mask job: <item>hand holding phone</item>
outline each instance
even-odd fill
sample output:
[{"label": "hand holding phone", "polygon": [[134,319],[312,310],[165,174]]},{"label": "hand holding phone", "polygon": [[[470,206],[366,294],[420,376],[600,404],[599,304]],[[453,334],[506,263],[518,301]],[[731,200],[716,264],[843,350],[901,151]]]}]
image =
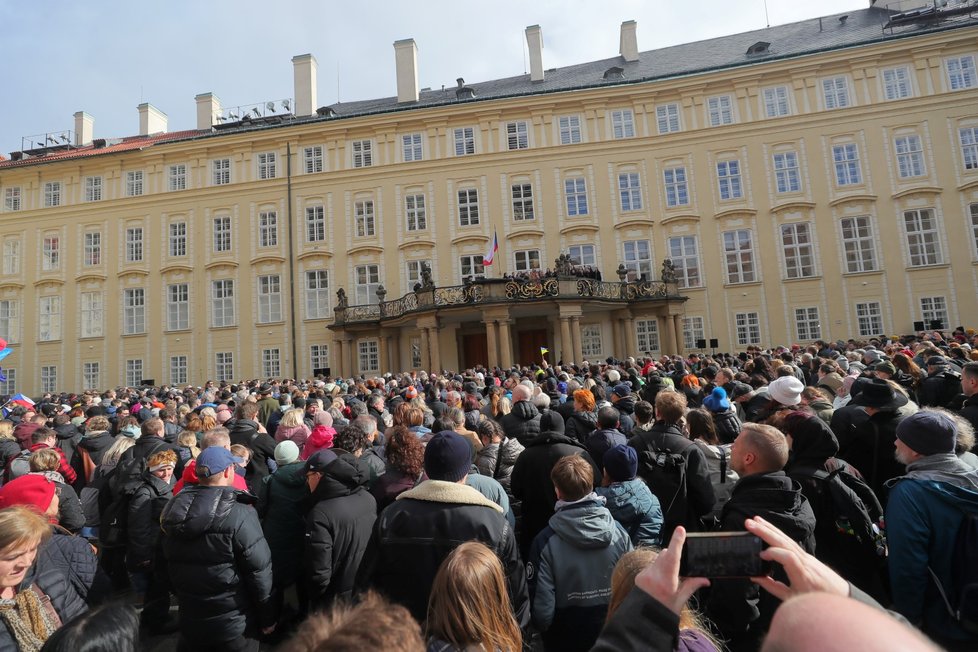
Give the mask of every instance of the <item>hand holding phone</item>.
[{"label": "hand holding phone", "polygon": [[690,533],[687,537],[680,566],[680,575],[686,577],[729,578],[746,578],[764,576],[770,572],[770,562],[762,557],[761,553],[766,547],[765,542],[758,536],[749,532],[713,532],[711,533]]}]

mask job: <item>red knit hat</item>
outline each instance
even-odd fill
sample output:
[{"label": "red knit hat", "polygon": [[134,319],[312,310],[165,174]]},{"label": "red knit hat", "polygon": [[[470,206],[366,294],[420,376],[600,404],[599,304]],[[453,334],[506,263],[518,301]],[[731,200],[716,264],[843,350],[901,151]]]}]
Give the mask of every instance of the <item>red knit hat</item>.
[{"label": "red knit hat", "polygon": [[35,508],[43,515],[50,506],[55,493],[55,486],[53,482],[40,475],[27,474],[19,477],[3,485],[0,489],[0,509],[17,505],[22,505]]}]

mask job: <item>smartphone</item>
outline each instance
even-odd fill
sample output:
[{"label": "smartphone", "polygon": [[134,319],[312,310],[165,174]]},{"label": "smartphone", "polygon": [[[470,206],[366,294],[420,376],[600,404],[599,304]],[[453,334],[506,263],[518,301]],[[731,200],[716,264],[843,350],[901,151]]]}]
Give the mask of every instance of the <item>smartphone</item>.
[{"label": "smartphone", "polygon": [[762,539],[748,532],[718,532],[714,533],[688,533],[682,553],[680,568],[680,577],[732,578],[758,577],[768,575],[771,568],[771,563],[760,558],[760,553],[767,545]]}]

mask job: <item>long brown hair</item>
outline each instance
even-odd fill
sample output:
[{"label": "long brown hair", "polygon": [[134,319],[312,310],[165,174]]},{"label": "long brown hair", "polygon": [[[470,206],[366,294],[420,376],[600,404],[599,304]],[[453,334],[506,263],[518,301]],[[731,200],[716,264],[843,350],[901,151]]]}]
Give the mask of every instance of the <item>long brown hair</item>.
[{"label": "long brown hair", "polygon": [[501,563],[496,555],[481,542],[470,541],[462,544],[450,553],[440,566],[434,580],[428,606],[426,633],[428,638],[436,637],[460,649],[479,643],[484,650],[497,650],[501,652],[519,652],[522,648],[522,635],[512,612]]}]

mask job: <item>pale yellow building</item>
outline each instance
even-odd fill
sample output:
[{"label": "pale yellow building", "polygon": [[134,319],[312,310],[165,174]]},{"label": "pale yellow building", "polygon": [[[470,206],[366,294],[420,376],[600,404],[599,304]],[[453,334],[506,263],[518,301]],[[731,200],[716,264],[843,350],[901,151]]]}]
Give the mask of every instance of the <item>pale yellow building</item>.
[{"label": "pale yellow building", "polygon": [[[208,379],[301,376],[328,368],[335,375],[537,361],[544,346],[551,361],[695,349],[716,338],[719,350],[909,332],[921,323],[978,324],[978,12],[970,2],[954,2],[926,13],[876,7],[690,44],[639,53],[636,23],[622,23],[619,56],[559,69],[546,69],[539,26],[526,28],[531,74],[434,90],[418,89],[418,52],[413,40],[394,43],[398,97],[317,107],[314,57],[294,57],[295,98],[228,110],[212,93],[197,96],[197,129],[168,133],[165,115],[149,104],[139,106],[140,136],[95,140],[93,117],[76,113],[73,138],[55,138],[0,161],[0,330],[16,351],[1,364],[9,376],[0,393],[96,388],[141,382],[199,384]],[[502,275],[553,267],[560,254],[601,271],[603,282],[571,276],[507,283]],[[494,233],[500,244],[492,267],[480,266]],[[664,259],[675,266],[676,284],[659,283]],[[428,264],[432,283],[414,292]]]}]

